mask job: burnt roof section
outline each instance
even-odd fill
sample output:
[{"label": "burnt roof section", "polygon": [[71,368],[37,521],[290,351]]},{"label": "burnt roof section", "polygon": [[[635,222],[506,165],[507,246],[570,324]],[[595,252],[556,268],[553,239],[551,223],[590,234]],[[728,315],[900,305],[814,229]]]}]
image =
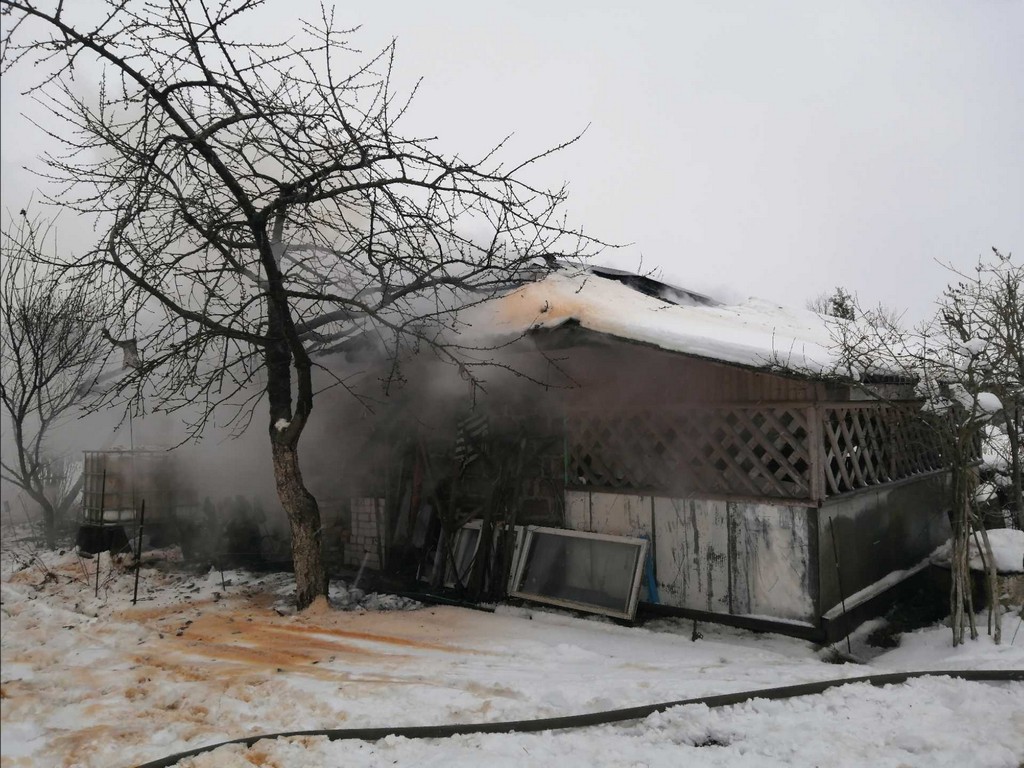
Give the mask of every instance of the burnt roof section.
[{"label": "burnt roof section", "polygon": [[621,283],[645,295],[653,297],[674,305],[685,306],[720,306],[721,302],[702,294],[657,280],[645,275],[639,275],[629,272],[608,267],[596,267],[589,267],[589,272],[599,277]]}]

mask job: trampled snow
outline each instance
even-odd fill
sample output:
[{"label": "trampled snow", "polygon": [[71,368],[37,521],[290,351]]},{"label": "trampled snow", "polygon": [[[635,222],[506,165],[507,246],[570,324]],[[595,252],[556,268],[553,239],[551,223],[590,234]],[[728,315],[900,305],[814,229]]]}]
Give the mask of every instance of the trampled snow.
[{"label": "trampled snow", "polygon": [[[953,650],[949,629],[936,627],[905,636],[902,646],[863,665],[824,663],[825,652],[804,641],[701,624],[702,638],[691,642],[692,623],[665,619],[634,628],[540,609],[499,606],[493,614],[451,607],[433,607],[365,595],[351,587],[336,587],[332,604],[297,614],[281,606],[293,588],[290,575],[182,571],[174,550],[150,553],[140,574],[140,603],[131,606],[133,572],[101,557],[99,596],[95,596],[96,559],[82,559],[72,552],[29,552],[6,538],[2,564],[2,766],[129,766],[191,748],[252,734],[305,729],[492,721],[556,716],[897,669],[1024,668],[1024,632],[1015,613],[1004,616],[1004,643],[997,647],[986,637]],[[429,765],[698,766],[1018,766],[1024,758],[1024,684],[984,684],[939,677],[879,688],[857,684],[787,701],[756,701],[720,709],[689,705],[628,723],[567,731],[414,740],[392,737],[376,742],[330,742],[320,737],[262,740],[249,749],[230,745],[178,764],[195,768]]]}]

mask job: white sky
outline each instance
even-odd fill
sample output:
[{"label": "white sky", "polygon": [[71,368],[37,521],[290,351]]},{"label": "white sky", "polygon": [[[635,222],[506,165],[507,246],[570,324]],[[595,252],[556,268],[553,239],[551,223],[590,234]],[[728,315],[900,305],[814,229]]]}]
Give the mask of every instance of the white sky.
[{"label": "white sky", "polygon": [[[384,3],[340,4],[337,17],[346,25],[363,25],[353,44],[368,52],[397,36],[400,82],[424,78],[406,133],[438,135],[440,148],[470,157],[513,131],[512,151],[518,156],[546,148],[590,126],[581,142],[543,165],[541,179],[554,186],[569,181],[571,218],[595,237],[632,244],[604,260],[626,268],[663,268],[666,278],[698,290],[727,292],[726,299],[753,294],[797,305],[838,284],[855,291],[867,305],[880,301],[921,317],[949,279],[936,260],[968,267],[992,246],[1024,256],[1024,3],[1014,0],[931,2],[787,3],[644,2],[476,2],[395,0]],[[19,168],[32,163],[41,143],[38,131],[19,116],[18,75],[2,83],[3,209],[18,211],[36,183]],[[315,5],[307,0],[270,0],[286,30],[296,14],[315,17]]]}]

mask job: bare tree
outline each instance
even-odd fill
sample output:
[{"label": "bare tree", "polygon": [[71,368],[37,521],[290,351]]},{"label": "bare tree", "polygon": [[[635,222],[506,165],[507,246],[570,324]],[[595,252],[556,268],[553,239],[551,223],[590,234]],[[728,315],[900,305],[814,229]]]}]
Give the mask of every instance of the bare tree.
[{"label": "bare tree", "polygon": [[856,298],[841,287],[837,286],[833,294],[821,293],[806,303],[806,308],[819,314],[850,320],[856,319],[855,314]]},{"label": "bare tree", "polygon": [[852,294],[841,287],[837,286],[832,294],[822,293],[807,301],[804,307],[819,314],[850,321],[859,320],[871,327],[898,327],[902,319],[901,313],[880,303],[872,308],[861,307],[856,294]]},{"label": "bare tree", "polygon": [[[329,9],[283,42],[244,38],[250,29],[266,33],[259,0],[156,0],[146,3],[113,2],[89,21],[73,3],[0,0],[8,19],[3,65],[38,65],[49,74],[37,93],[53,111],[53,133],[68,151],[45,159],[49,177],[63,185],[56,204],[97,218],[103,239],[76,262],[106,295],[117,296],[127,335],[137,335],[140,363],[121,384],[159,382],[158,407],[167,410],[200,404],[202,413],[193,426],[199,431],[215,406],[243,402],[254,384],[265,395],[277,493],[290,521],[299,608],[326,592],[318,503],[304,486],[298,444],[313,410],[316,355],[373,339],[393,352],[400,345],[428,346],[472,376],[473,365],[486,361],[446,342],[443,331],[456,324],[458,307],[484,299],[515,282],[536,257],[577,255],[590,244],[559,218],[565,189],[544,189],[525,181],[534,163],[555,149],[507,166],[498,159],[504,142],[478,160],[440,154],[432,139],[402,136],[396,128],[410,104],[392,89],[393,44],[365,62],[355,57]],[[74,77],[86,78],[92,65],[101,69],[99,92],[86,98]]]},{"label": "bare tree", "polygon": [[962,280],[948,287],[938,304],[936,318],[909,331],[889,316],[880,321],[836,324],[833,337],[839,358],[833,373],[885,400],[883,389],[868,383],[893,374],[916,381],[923,407],[918,416],[941,451],[950,473],[949,500],[952,528],[950,605],[954,644],[961,644],[969,627],[971,638],[977,637],[971,591],[969,552],[972,538],[984,561],[989,608],[989,630],[999,643],[1001,632],[996,590],[996,571],[992,549],[980,510],[978,487],[981,444],[986,426],[1005,409],[1009,429],[1016,422],[1010,411],[1019,412],[1021,370],[1012,353],[1021,339],[1020,268],[997,252],[995,265],[980,262],[975,276],[967,277],[952,269]]},{"label": "bare tree", "polygon": [[1009,471],[1010,487],[1008,511],[1013,515],[1018,528],[1024,529],[1024,502],[1021,440],[1024,435],[1024,265],[1014,262],[1010,254],[1004,255],[994,248],[991,260],[980,259],[972,272],[951,269],[959,279],[948,287],[941,302],[941,322],[947,336],[972,354],[977,372],[977,389],[994,393],[1001,401],[1003,420],[1001,429],[1005,434],[1009,449],[1005,458]]},{"label": "bare tree", "polygon": [[55,272],[24,258],[38,254],[41,236],[25,217],[14,235],[3,238],[3,270],[0,276],[0,401],[10,423],[13,451],[0,458],[1,477],[24,490],[41,509],[45,541],[51,549],[56,544],[56,524],[65,517],[76,496],[80,482],[71,481],[50,441],[57,426],[81,405],[104,352],[97,329],[101,308],[79,284],[59,284]]}]

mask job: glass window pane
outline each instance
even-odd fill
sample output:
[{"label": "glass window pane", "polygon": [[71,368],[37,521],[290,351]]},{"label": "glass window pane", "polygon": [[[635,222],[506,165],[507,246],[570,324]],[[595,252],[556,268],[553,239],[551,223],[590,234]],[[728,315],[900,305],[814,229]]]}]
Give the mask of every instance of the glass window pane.
[{"label": "glass window pane", "polygon": [[532,595],[594,606],[599,609],[629,615],[643,545],[635,540],[612,540],[585,537],[568,533],[533,531],[530,539],[518,592]]}]

